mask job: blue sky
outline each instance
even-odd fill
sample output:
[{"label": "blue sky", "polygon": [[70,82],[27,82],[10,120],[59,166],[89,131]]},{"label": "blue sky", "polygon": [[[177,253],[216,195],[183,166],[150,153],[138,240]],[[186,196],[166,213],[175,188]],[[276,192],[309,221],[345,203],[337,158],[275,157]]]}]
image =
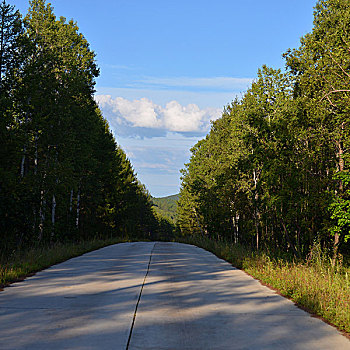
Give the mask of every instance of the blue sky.
[{"label": "blue sky", "polygon": [[[74,19],[96,53],[101,74],[96,83],[96,98],[105,117],[109,122],[117,141],[126,152],[132,163],[140,181],[144,183],[152,195],[157,197],[178,193],[180,184],[180,170],[189,159],[190,155],[189,149],[209,131],[211,121],[219,117],[223,107],[245,91],[256,75],[258,68],[264,64],[277,68],[284,68],[282,53],[289,48],[299,47],[300,37],[311,30],[316,0],[158,0],[105,0],[98,2],[94,0],[51,0],[56,15]],[[28,0],[8,0],[9,4],[14,4],[23,13],[27,13]]]}]

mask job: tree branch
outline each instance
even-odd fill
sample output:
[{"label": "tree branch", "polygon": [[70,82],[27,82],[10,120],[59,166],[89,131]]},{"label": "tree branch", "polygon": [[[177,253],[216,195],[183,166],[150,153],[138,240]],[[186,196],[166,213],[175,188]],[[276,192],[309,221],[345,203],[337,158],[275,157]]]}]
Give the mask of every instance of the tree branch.
[{"label": "tree branch", "polygon": [[331,105],[336,108],[338,107],[336,105],[332,103],[331,98],[330,100],[329,96],[326,96],[326,98]]},{"label": "tree branch", "polygon": [[340,64],[334,59],[332,54],[330,52],[329,54],[333,62],[337,65],[338,65],[338,67],[342,70],[344,74],[348,76],[350,79],[350,74],[346,72]]},{"label": "tree branch", "polygon": [[350,90],[348,89],[343,89],[339,90],[333,90],[324,95],[320,101],[321,101],[326,98],[330,96],[328,95],[334,94],[332,93],[345,92],[350,92]]}]

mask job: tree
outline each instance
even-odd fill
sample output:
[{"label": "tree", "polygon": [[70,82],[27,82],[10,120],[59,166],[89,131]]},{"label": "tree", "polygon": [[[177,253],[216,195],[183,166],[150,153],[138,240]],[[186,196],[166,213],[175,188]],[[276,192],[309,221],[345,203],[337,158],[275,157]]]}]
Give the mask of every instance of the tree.
[{"label": "tree", "polygon": [[95,54],[75,23],[64,18],[57,19],[50,4],[46,4],[44,0],[32,0],[21,30],[15,31],[20,15],[4,3],[2,8],[6,18],[6,33],[19,33],[10,40],[9,34],[3,35],[6,51],[3,61],[6,67],[2,82],[6,90],[0,97],[8,96],[0,101],[3,108],[1,138],[2,145],[6,145],[6,151],[0,150],[2,156],[7,157],[0,165],[0,209],[1,247],[6,250],[19,249],[24,245],[41,245],[66,240],[75,241],[98,236],[105,237],[120,234],[132,235],[142,232],[146,235],[159,226],[153,211],[150,196],[144,187],[139,183],[129,160],[117,144],[93,97],[95,80],[99,73],[95,60]]},{"label": "tree", "polygon": [[19,11],[15,11],[15,7],[8,4],[3,0],[0,6],[0,91],[2,88],[2,82],[7,73],[13,66],[13,62],[16,55],[16,51],[18,48],[18,38],[21,33],[23,28],[21,18]]},{"label": "tree", "polygon": [[[350,71],[349,45],[350,41],[350,4],[344,0],[319,0],[315,8],[314,26],[312,32],[301,39],[301,46],[297,49],[287,52],[286,57],[288,66],[297,79],[296,84],[296,93],[299,98],[304,98],[305,106],[309,112],[310,124],[311,129],[315,132],[322,130],[333,147],[334,152],[331,156],[333,163],[327,170],[335,174],[333,186],[328,186],[333,190],[334,200],[330,207],[333,217],[337,216],[334,211],[339,213],[342,199],[345,194],[344,189],[344,181],[348,174],[348,168],[345,162],[349,137],[349,117],[350,87],[349,83]],[[344,235],[339,225],[335,222],[336,227],[332,227],[331,231],[334,235],[334,255],[336,255],[339,244]]]}]

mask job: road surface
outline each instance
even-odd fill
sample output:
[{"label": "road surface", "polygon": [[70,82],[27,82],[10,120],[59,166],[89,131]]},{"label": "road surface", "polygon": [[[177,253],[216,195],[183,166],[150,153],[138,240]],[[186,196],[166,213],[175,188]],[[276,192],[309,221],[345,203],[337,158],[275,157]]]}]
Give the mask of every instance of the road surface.
[{"label": "road surface", "polygon": [[0,295],[0,349],[26,349],[45,350],[68,349],[76,350],[133,349],[205,350],[220,349],[292,349],[343,350],[350,349],[350,341],[330,326],[299,309],[290,301],[280,296],[254,279],[203,249],[179,243],[141,242],[117,244],[95,251],[54,266],[7,288]]}]

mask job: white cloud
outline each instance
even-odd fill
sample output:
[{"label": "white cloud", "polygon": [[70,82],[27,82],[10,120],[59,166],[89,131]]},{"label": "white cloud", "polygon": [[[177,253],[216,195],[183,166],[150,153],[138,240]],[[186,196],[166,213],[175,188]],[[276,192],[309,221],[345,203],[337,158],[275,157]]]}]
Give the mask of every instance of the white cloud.
[{"label": "white cloud", "polygon": [[159,197],[179,192],[180,184],[180,174],[179,170],[183,168],[185,163],[188,163],[191,155],[190,150],[203,136],[203,135],[189,137],[188,134],[183,134],[171,132],[167,132],[165,136],[161,136],[150,138],[145,138],[117,137],[118,142],[123,149],[130,155],[130,159],[140,181],[146,184],[153,196]]},{"label": "white cloud", "polygon": [[245,78],[223,77],[210,77],[206,78],[180,77],[167,78],[155,77],[147,77],[138,80],[134,83],[139,83],[149,85],[153,85],[165,87],[180,87],[203,88],[218,90],[216,89],[230,91],[242,90],[246,90],[251,84],[254,78]]},{"label": "white cloud", "polygon": [[126,152],[126,156],[129,158],[131,158],[135,157],[135,156],[134,152],[126,150],[123,150]]},{"label": "white cloud", "polygon": [[134,166],[138,168],[136,169],[153,169],[162,170],[168,172],[173,173],[173,169],[170,168],[169,165],[160,163],[149,163],[145,162],[137,163],[139,162],[134,162]]},{"label": "white cloud", "polygon": [[230,92],[196,91],[190,91],[180,88],[176,90],[163,89],[160,87],[138,89],[134,88],[118,88],[97,86],[97,95],[111,95],[112,98],[121,97],[131,100],[139,99],[146,97],[155,103],[161,105],[166,105],[169,101],[174,100],[178,101],[181,105],[186,105],[194,103],[201,108],[213,107],[217,108],[225,106],[237,97],[240,97],[243,90],[239,89],[235,91],[230,90]]},{"label": "white cloud", "polygon": [[198,131],[203,130],[203,124],[207,124],[206,123],[210,117],[208,110],[200,110],[198,106],[194,104],[191,104],[187,106],[181,106],[177,101],[172,101],[168,103],[163,111],[163,119],[166,129],[172,131],[185,132]]},{"label": "white cloud", "polygon": [[145,97],[138,100],[130,100],[120,97],[113,98],[109,95],[96,95],[95,97],[103,113],[113,128],[117,130],[123,126],[125,134],[125,127],[130,128],[144,128],[183,133],[206,133],[210,125],[210,121],[218,118],[221,114],[221,109],[211,108],[200,109],[196,104],[190,104],[186,106],[181,105],[179,102],[175,101],[168,102],[164,107],[153,102]]},{"label": "white cloud", "polygon": [[134,127],[160,128],[161,122],[157,114],[157,106],[151,101],[145,98],[138,100],[130,101],[120,97],[115,98],[117,99],[109,99],[108,103],[112,106],[112,112],[124,119],[128,122]]}]

